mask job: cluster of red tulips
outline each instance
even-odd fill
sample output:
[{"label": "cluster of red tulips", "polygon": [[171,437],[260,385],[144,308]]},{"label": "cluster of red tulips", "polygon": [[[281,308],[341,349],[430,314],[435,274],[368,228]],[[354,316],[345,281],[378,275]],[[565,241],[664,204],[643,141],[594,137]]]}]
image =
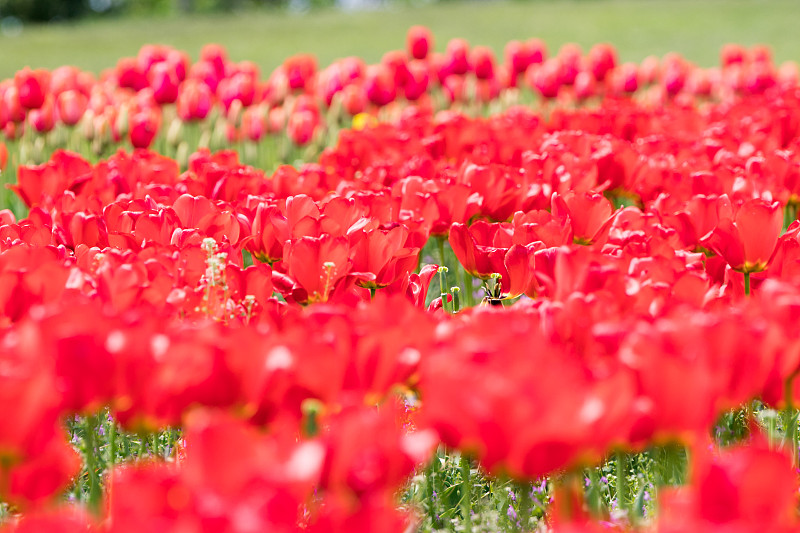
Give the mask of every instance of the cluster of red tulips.
[{"label": "cluster of red tulips", "polygon": [[[151,45],[98,78],[67,66],[51,72],[24,70],[0,85],[0,125],[9,139],[28,139],[62,125],[134,145],[99,160],[58,148],[42,165],[20,165],[12,188],[27,208],[27,215],[0,210],[0,420],[0,531],[374,531],[407,531],[448,514],[434,503],[442,451],[461,454],[459,528],[467,530],[482,520],[470,510],[473,472],[524,483],[548,477],[553,488],[546,523],[554,531],[799,531],[797,404],[800,400],[800,222],[800,87],[794,63],[775,68],[766,48],[725,47],[720,68],[700,69],[676,55],[619,65],[614,48],[599,44],[586,54],[569,45],[551,57],[541,41],[510,42],[500,64],[489,49],[453,40],[437,55],[428,29],[411,28],[406,51],[389,52],[377,66],[350,57],[320,70],[312,56],[292,56],[264,82],[253,64],[230,62],[220,47],[207,46],[196,64],[180,51]],[[319,128],[336,128],[342,112],[373,115],[342,131],[316,160],[268,171],[243,164],[236,151],[199,149],[180,162],[150,148],[166,115],[178,126],[216,114],[230,142],[285,131],[297,145],[310,142]],[[617,514],[586,504],[583,470],[661,445],[685,445],[691,456],[686,486],[658,488],[657,515],[642,522],[624,500],[625,471],[617,469]],[[746,407],[750,437],[730,449],[717,446],[711,435],[721,414]],[[430,479],[426,510],[397,498],[415,472]],[[782,437],[758,428],[753,401],[763,409],[781,410]],[[146,438],[176,427],[183,432],[168,450],[147,454]],[[142,436],[142,453],[125,455],[116,445],[116,432]],[[84,477],[89,481],[85,503],[68,503],[59,495]],[[469,105],[497,100],[507,104],[487,117],[470,117]],[[71,444],[64,422],[83,419],[81,446]],[[541,96],[533,106],[512,105],[522,85]],[[0,147],[0,166],[20,155]]]},{"label": "cluster of red tulips", "polygon": [[[647,58],[640,64],[619,62],[615,48],[606,44],[598,44],[585,53],[575,44],[564,45],[556,54],[550,54],[545,43],[537,39],[509,42],[499,62],[491,49],[459,39],[449,41],[443,53],[435,52],[433,35],[426,27],[414,27],[409,31],[406,49],[387,52],[379,63],[370,65],[356,57],[344,58],[321,69],[313,55],[293,55],[263,80],[258,66],[249,61],[233,62],[221,46],[209,45],[202,49],[199,60],[193,63],[185,52],[159,45],[144,46],[136,57],[125,58],[99,76],[66,65],[52,71],[24,69],[0,84],[0,126],[8,139],[62,130],[93,141],[95,150],[127,140],[135,148],[150,148],[161,129],[170,143],[195,141],[181,129],[200,122],[223,143],[262,141],[265,136],[285,133],[296,145],[306,145],[347,116],[377,112],[381,109],[397,110],[411,104],[423,107],[471,109],[475,104],[518,101],[520,89],[561,103],[579,103],[609,97],[623,97],[638,92],[655,103],[675,99],[687,103],[706,98],[730,100],[741,94],[762,94],[776,87],[791,88],[798,83],[798,70],[795,62],[774,66],[768,47],[758,47],[748,50],[731,44],[722,50],[720,68],[702,69],[676,54]],[[49,135],[48,146],[75,146],[61,135]],[[210,136],[201,143],[211,143]]]}]

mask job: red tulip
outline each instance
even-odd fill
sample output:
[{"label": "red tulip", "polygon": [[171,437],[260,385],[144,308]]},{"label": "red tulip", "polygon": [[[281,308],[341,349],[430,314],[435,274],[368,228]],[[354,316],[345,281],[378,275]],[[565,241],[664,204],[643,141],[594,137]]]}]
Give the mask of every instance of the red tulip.
[{"label": "red tulip", "polygon": [[209,87],[205,84],[196,80],[190,79],[180,85],[180,88],[177,101],[177,108],[178,114],[182,120],[186,121],[197,120],[202,120],[206,118],[212,109],[214,98],[213,93]]},{"label": "red tulip", "polygon": [[[347,409],[331,419],[324,438],[326,454],[321,481],[322,487],[335,493],[363,496],[395,491],[416,466],[426,463],[438,441],[431,430],[411,433],[406,433],[401,426],[400,409],[393,401],[379,409],[371,406]],[[358,447],[351,444],[357,440],[361,442]]]},{"label": "red tulip", "polygon": [[494,274],[501,274],[500,282],[506,295],[513,297],[524,293],[534,297],[538,286],[535,276],[534,257],[536,251],[544,247],[542,243],[523,245],[512,244],[509,229],[499,224],[489,224],[479,219],[468,228],[461,224],[453,224],[450,230],[449,242],[459,262],[470,274],[481,279],[488,279]]},{"label": "red tulip", "polygon": [[410,101],[416,101],[425,94],[429,86],[429,68],[427,64],[419,61],[411,61],[408,66],[408,76],[404,88],[405,97]]},{"label": "red tulip", "polygon": [[741,531],[790,531],[797,525],[794,509],[798,487],[796,474],[789,458],[779,451],[770,449],[763,437],[757,436],[755,442],[724,450],[717,455],[701,448],[693,452],[692,479],[689,487],[668,490],[662,495],[657,530],[666,533],[676,533],[680,531],[718,531],[722,529]]},{"label": "red tulip", "polygon": [[260,141],[267,132],[266,110],[259,106],[255,106],[246,109],[243,114],[241,128],[246,138],[251,141],[256,142]]},{"label": "red tulip", "polygon": [[298,301],[321,302],[327,301],[338,281],[342,279],[350,272],[349,249],[347,238],[341,237],[334,237],[326,234],[320,237],[303,237],[284,244],[283,259],[287,274],[296,281],[304,293],[299,295]]},{"label": "red tulip", "polygon": [[617,54],[615,48],[609,44],[597,44],[590,49],[588,56],[589,69],[593,76],[598,81],[603,81],[607,73],[615,67],[617,63]]},{"label": "red tulip", "polygon": [[409,245],[409,232],[407,227],[400,225],[387,230],[379,229],[368,231],[356,231],[349,234],[351,250],[352,267],[353,271],[374,274],[374,279],[360,281],[359,285],[369,288],[378,288],[387,286],[416,269],[420,250]]},{"label": "red tulip", "polygon": [[581,71],[576,76],[574,85],[575,97],[579,100],[585,100],[593,96],[598,92],[594,75],[586,71]]},{"label": "red tulip", "polygon": [[609,72],[607,81],[609,89],[614,95],[621,95],[635,92],[639,87],[639,67],[633,63],[623,63]]},{"label": "red tulip", "polygon": [[88,104],[88,100],[84,94],[74,90],[68,90],[59,94],[56,101],[56,110],[58,118],[61,122],[69,126],[75,126],[82,119]]},{"label": "red tulip", "polygon": [[359,84],[352,84],[347,86],[343,89],[341,94],[343,105],[348,114],[355,116],[356,115],[363,112],[366,108],[368,100],[363,86]]},{"label": "red tulip", "polygon": [[4,86],[0,85],[4,90],[0,93],[2,97],[0,109],[0,125],[6,127],[10,124],[19,123],[25,119],[26,109],[22,104],[20,97],[20,91],[16,85],[13,84]]},{"label": "red tulip", "polygon": [[447,74],[463,75],[470,71],[469,54],[469,45],[467,41],[463,39],[457,38],[449,41],[446,48],[445,55],[445,66]]},{"label": "red tulip", "polygon": [[525,80],[529,87],[539,92],[543,98],[555,98],[558,94],[561,82],[561,66],[557,57],[546,61],[542,64],[531,64],[525,72]]},{"label": "red tulip", "polygon": [[225,75],[228,58],[227,52],[223,46],[215,43],[211,43],[203,46],[200,53],[200,62],[206,62],[212,66],[219,79],[222,79]]},{"label": "red tulip", "polygon": [[510,71],[511,77],[515,80],[517,75],[525,72],[531,62],[531,55],[528,48],[521,41],[512,40],[507,43],[504,49],[504,55],[505,63],[508,67]]},{"label": "red tulip", "polygon": [[44,71],[33,71],[27,67],[15,73],[14,80],[15,84],[19,93],[19,99],[21,106],[28,110],[40,108],[44,104],[47,91],[47,85]]},{"label": "red tulip", "polygon": [[131,144],[136,148],[149,148],[158,132],[160,125],[160,115],[157,110],[151,109],[149,110],[144,110],[134,114],[130,118],[130,129],[129,133]]},{"label": "red tulip", "polygon": [[55,108],[52,97],[48,95],[44,102],[40,107],[30,110],[28,114],[28,123],[39,133],[46,133],[52,130],[55,125]]},{"label": "red tulip", "polygon": [[304,146],[311,142],[316,131],[321,126],[318,118],[312,111],[294,111],[290,116],[287,126],[287,134],[294,144],[300,146]]},{"label": "red tulip", "polygon": [[161,62],[156,64],[149,70],[148,75],[150,86],[153,89],[155,101],[160,104],[164,104],[173,103],[177,100],[180,81],[172,65],[165,62]]},{"label": "red tulip", "polygon": [[55,533],[95,533],[98,529],[93,522],[87,512],[75,506],[65,506],[54,509],[45,509],[26,512],[24,516],[17,517],[0,529],[4,533],[35,533],[43,531],[49,531]]},{"label": "red tulip", "polygon": [[427,27],[421,26],[412,26],[407,33],[407,51],[412,58],[419,60],[424,60],[433,49],[433,36],[431,32]]},{"label": "red tulip", "polygon": [[374,104],[378,106],[383,106],[388,104],[396,98],[397,92],[397,86],[392,72],[386,65],[380,64],[368,66],[365,76],[364,85],[367,98]]},{"label": "red tulip", "polygon": [[718,206],[719,220],[717,227],[701,242],[721,256],[734,270],[747,273],[760,271],[766,268],[772,256],[783,227],[783,210],[778,202],[771,203],[761,199],[748,200],[732,213],[729,199],[725,196],[720,198]]},{"label": "red tulip", "polygon": [[470,57],[470,63],[475,76],[480,80],[490,79],[494,77],[495,69],[495,59],[494,54],[490,48],[482,46],[477,46],[471,50]]},{"label": "red tulip", "polygon": [[577,192],[571,191],[562,196],[557,193],[553,194],[551,201],[551,210],[555,218],[569,222],[572,227],[574,242],[581,244],[590,244],[601,238],[603,231],[608,229],[611,222],[614,209],[610,201],[599,193]]},{"label": "red tulip", "polygon": [[580,66],[582,58],[582,53],[581,49],[577,44],[571,43],[567,43],[562,46],[557,56],[560,64],[560,82],[564,85],[573,85],[575,77],[580,70]]}]

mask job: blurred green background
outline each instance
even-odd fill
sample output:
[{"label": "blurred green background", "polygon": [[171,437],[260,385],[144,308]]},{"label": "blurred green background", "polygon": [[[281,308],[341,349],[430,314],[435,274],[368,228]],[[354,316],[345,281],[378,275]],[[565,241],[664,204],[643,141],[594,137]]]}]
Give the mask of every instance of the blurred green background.
[{"label": "blurred green background", "polygon": [[[488,1],[338,0],[336,7],[331,0],[52,0],[63,7],[74,2],[85,17],[70,19],[63,12],[45,18],[49,23],[28,22],[12,14],[13,4],[48,3],[48,0],[0,0],[0,77],[7,78],[23,66],[53,68],[67,63],[96,72],[115,65],[120,56],[133,56],[144,43],[163,43],[185,50],[195,59],[204,43],[215,42],[226,46],[233,60],[253,60],[267,73],[293,53],[310,52],[317,55],[322,66],[339,57],[357,55],[374,63],[388,50],[403,47],[405,32],[412,24],[427,24],[435,33],[438,51],[453,37],[464,37],[474,44],[490,45],[500,56],[506,41],[536,37],[544,39],[553,53],[565,42],[576,42],[586,49],[598,41],[616,44],[622,60],[638,61],[651,54],[662,56],[672,50],[705,67],[716,64],[720,47],[729,41],[749,45],[765,42],[773,47],[776,61],[800,59],[800,0],[578,0]],[[341,4],[366,4],[358,9],[345,9]]]}]

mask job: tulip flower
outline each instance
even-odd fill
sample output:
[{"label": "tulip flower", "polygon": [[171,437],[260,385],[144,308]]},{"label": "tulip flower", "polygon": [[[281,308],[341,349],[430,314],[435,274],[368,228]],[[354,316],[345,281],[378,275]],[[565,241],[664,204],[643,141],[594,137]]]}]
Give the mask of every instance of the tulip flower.
[{"label": "tulip flower", "polygon": [[283,258],[287,274],[296,281],[304,293],[300,295],[299,301],[307,300],[311,303],[327,301],[338,281],[342,279],[350,272],[349,247],[347,239],[343,237],[333,237],[325,233],[322,237],[302,237],[296,240],[288,242],[284,245]]},{"label": "tulip flower", "polygon": [[19,93],[19,101],[23,108],[30,110],[39,108],[44,104],[47,91],[47,86],[44,71],[33,71],[27,67],[15,73],[14,80]]},{"label": "tulip flower", "polygon": [[573,239],[577,244],[590,244],[601,238],[604,231],[607,230],[613,219],[614,208],[610,201],[600,194],[596,193],[583,193],[571,191],[562,196],[555,192],[551,199],[551,209],[553,216],[557,219],[568,222],[572,227]]},{"label": "tulip flower", "polygon": [[59,94],[56,101],[56,110],[58,119],[63,123],[69,126],[75,126],[82,118],[87,108],[88,102],[86,96],[79,92],[74,90],[68,90]]},{"label": "tulip flower", "polygon": [[421,26],[412,26],[407,33],[407,51],[412,58],[419,60],[424,60],[433,49],[433,36],[431,32],[427,27]]},{"label": "tulip flower", "polygon": [[783,210],[778,202],[773,203],[759,199],[748,200],[733,212],[727,195],[719,198],[718,209],[719,221],[716,228],[701,240],[709,248],[724,258],[730,267],[737,271],[747,273],[762,271],[766,268],[772,256],[783,227]]},{"label": "tulip flower", "polygon": [[754,442],[723,451],[716,458],[706,450],[699,449],[693,454],[691,486],[681,489],[670,489],[662,497],[660,514],[658,520],[658,530],[667,533],[682,531],[716,531],[724,529],[743,531],[789,531],[796,527],[794,508],[798,486],[796,476],[788,456],[777,450],[771,450],[763,436],[755,436]]},{"label": "tulip flower", "polygon": [[130,128],[129,135],[131,143],[135,148],[148,148],[152,143],[159,130],[161,121],[159,112],[155,110],[145,110],[136,113],[130,117]]},{"label": "tulip flower", "polygon": [[300,110],[294,112],[290,115],[287,127],[287,134],[294,144],[298,146],[304,146],[311,142],[315,133],[321,126],[318,117],[311,111]]},{"label": "tulip flower", "polygon": [[150,85],[154,92],[154,99],[160,104],[174,103],[178,99],[179,86],[180,82],[176,73],[172,66],[163,61],[154,65],[148,74],[149,81]]}]

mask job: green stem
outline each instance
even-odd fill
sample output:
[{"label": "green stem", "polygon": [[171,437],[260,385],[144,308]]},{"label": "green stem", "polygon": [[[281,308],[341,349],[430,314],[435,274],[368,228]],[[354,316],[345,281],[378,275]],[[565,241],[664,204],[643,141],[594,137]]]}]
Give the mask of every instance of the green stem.
[{"label": "green stem", "polygon": [[588,477],[590,481],[590,484],[588,488],[588,495],[587,499],[591,513],[596,517],[600,516],[602,509],[602,496],[599,477],[596,468],[590,468],[588,471]]},{"label": "green stem", "polygon": [[435,507],[434,492],[435,494],[433,469],[437,459],[434,455],[426,477],[426,495],[428,502],[428,514],[433,524],[434,522],[436,513],[435,512]]},{"label": "green stem", "polygon": [[138,459],[143,460],[147,450],[147,437],[145,433],[140,434],[140,442],[138,454]]},{"label": "green stem", "polygon": [[452,309],[453,313],[457,313],[461,310],[460,295],[460,287],[456,286],[451,288],[452,300]]},{"label": "green stem", "polygon": [[434,460],[432,470],[434,481],[434,488],[437,496],[432,503],[434,512],[433,521],[434,525],[438,528],[442,528],[442,519],[438,512],[439,507],[436,502],[443,497],[446,489],[444,484],[444,480],[440,470],[442,456],[445,452],[439,446],[434,455]]},{"label": "green stem", "polygon": [[460,463],[461,461],[461,486],[462,490],[461,499],[462,516],[464,525],[463,532],[468,533],[472,532],[471,515],[471,492],[472,484],[470,469],[470,462],[468,457],[462,453]]},{"label": "green stem", "polygon": [[744,272],[744,291],[746,296],[750,296],[750,272]]},{"label": "green stem", "polygon": [[438,249],[439,254],[440,266],[446,266],[446,259],[444,243],[445,241],[444,237],[438,236],[440,237],[436,237],[437,241]]},{"label": "green stem", "polygon": [[433,527],[438,527],[437,499],[439,496],[436,487],[436,479],[438,475],[438,468],[439,458],[437,449],[434,453],[427,475],[427,486],[428,508],[428,513]]},{"label": "green stem", "polygon": [[160,452],[160,436],[158,431],[155,431],[153,435],[153,453],[156,458],[159,458]]},{"label": "green stem", "polygon": [[108,461],[109,469],[113,468],[115,464],[116,458],[116,438],[117,434],[116,427],[116,421],[112,418],[109,424],[109,446]]},{"label": "green stem", "polygon": [[767,428],[767,435],[769,448],[772,449],[774,448],[774,440],[776,424],[775,417],[771,415],[768,419]]},{"label": "green stem", "polygon": [[376,292],[376,288],[372,287],[371,286],[369,290],[370,292],[370,298],[371,300],[374,299]]},{"label": "green stem", "polygon": [[446,266],[440,266],[438,270],[442,303],[442,308],[446,313],[450,312],[450,307],[447,301],[448,291],[448,287],[446,275],[448,270]]},{"label": "green stem", "polygon": [[797,429],[797,416],[793,404],[793,381],[798,373],[794,373],[786,379],[784,386],[784,397],[786,405],[784,415],[784,424],[787,444],[791,446],[791,457],[793,465],[798,465],[798,448],[800,439]]},{"label": "green stem", "polygon": [[517,516],[519,522],[522,526],[522,531],[527,531],[533,512],[533,503],[531,497],[532,486],[528,483],[523,481],[516,484],[514,487],[518,504],[518,512]]},{"label": "green stem", "polygon": [[463,270],[464,281],[465,303],[465,307],[473,307],[475,304],[474,295],[473,278],[471,274],[464,269]]},{"label": "green stem", "polygon": [[97,421],[96,415],[90,415],[85,418],[84,427],[85,459],[89,485],[88,507],[93,511],[97,512],[99,508],[101,494],[98,471],[95,454],[95,448]]},{"label": "green stem", "polygon": [[784,231],[797,219],[798,205],[794,201],[790,201],[784,208],[784,225],[783,227]]},{"label": "green stem", "polygon": [[616,492],[618,507],[627,512],[629,507],[629,489],[627,476],[628,464],[628,458],[626,453],[622,451],[616,452]]}]

